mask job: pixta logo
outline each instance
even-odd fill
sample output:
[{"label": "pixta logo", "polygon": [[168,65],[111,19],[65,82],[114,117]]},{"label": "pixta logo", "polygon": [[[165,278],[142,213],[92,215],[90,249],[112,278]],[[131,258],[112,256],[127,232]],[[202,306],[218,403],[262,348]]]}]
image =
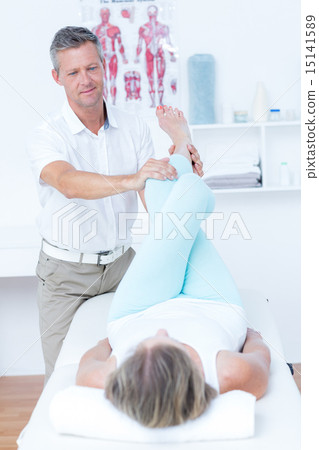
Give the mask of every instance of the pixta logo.
[{"label": "pixta logo", "polygon": [[[252,240],[251,235],[244,221],[239,212],[232,212],[227,219],[223,213],[214,212],[212,214],[196,212],[185,212],[182,216],[178,216],[173,212],[155,212],[152,216],[152,221],[150,222],[148,213],[139,213],[137,217],[135,213],[119,213],[119,239],[125,240],[129,237],[128,230],[131,230],[134,235],[148,235],[151,231],[155,240],[159,240],[164,239],[169,240],[173,240],[181,235],[185,240],[190,240],[196,238],[192,234],[189,225],[193,218],[203,223],[203,227],[207,239],[211,240],[215,238],[214,234],[214,229],[215,221],[220,220],[227,222],[223,225],[222,233],[220,237],[221,240],[227,240],[234,235],[239,235],[245,240]],[[195,230],[197,235],[198,229]]]},{"label": "pixta logo", "polygon": [[71,202],[56,212],[52,215],[52,240],[65,246],[71,247],[78,250],[82,244],[87,242],[96,236],[97,232],[97,222],[93,217],[97,215],[98,211],[89,209],[83,205],[79,205],[75,202]]}]

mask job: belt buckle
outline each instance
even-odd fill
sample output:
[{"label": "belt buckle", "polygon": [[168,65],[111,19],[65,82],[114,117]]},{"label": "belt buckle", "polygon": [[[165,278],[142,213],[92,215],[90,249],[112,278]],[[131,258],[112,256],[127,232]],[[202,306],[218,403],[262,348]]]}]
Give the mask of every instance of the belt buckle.
[{"label": "belt buckle", "polygon": [[113,251],[109,250],[111,251],[108,251],[102,252],[98,254],[97,264],[98,266],[100,265],[104,265],[102,264],[101,263],[101,259],[103,256],[107,256],[113,253]]}]

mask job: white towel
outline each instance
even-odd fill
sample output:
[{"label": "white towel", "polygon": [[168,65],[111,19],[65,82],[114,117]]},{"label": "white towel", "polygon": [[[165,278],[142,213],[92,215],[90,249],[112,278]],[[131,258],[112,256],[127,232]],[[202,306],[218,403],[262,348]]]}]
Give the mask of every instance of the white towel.
[{"label": "white towel", "polygon": [[212,145],[208,147],[203,169],[205,174],[204,179],[211,188],[231,188],[256,187],[261,185],[261,171],[259,165],[259,154],[258,149],[255,143],[243,142],[239,141],[230,146]]},{"label": "white towel", "polygon": [[228,164],[220,163],[210,167],[206,164],[204,167],[205,177],[228,176],[254,174],[259,178],[261,174],[260,167],[258,166],[246,164]]},{"label": "white towel", "polygon": [[227,189],[233,188],[254,187],[258,187],[262,186],[260,181],[255,179],[256,178],[244,178],[242,179],[238,178],[230,179],[232,178],[228,179],[222,179],[220,180],[210,179],[206,182],[208,186],[212,189],[224,188]]}]

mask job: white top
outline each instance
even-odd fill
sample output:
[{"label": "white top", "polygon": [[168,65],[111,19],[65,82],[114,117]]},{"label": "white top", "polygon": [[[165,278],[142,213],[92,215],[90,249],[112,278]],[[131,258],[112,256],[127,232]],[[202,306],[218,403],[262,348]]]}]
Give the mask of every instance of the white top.
[{"label": "white top", "polygon": [[247,322],[244,310],[239,306],[228,303],[182,297],[172,299],[155,305],[141,312],[128,315],[108,323],[107,335],[111,346],[113,350],[112,354],[116,356],[118,366],[129,356],[133,354],[138,344],[146,338],[154,336],[159,329],[165,329],[171,337],[194,348],[200,357],[204,370],[206,382],[219,391],[216,363],[216,356],[220,350],[240,351],[245,341],[247,329]]},{"label": "white top", "polygon": [[[50,115],[46,121],[29,135],[27,150],[33,172],[35,176],[42,209],[37,221],[40,233],[45,240],[58,247],[86,253],[96,253],[112,249],[131,242],[130,230],[138,208],[136,191],[130,191],[96,200],[68,199],[57,190],[40,179],[41,170],[48,164],[58,160],[69,162],[78,170],[109,175],[135,174],[154,153],[150,132],[146,124],[137,117],[107,104],[107,120],[96,135],[86,128],[66,102],[60,112]],[[124,226],[119,237],[119,217],[120,213],[130,213],[129,220],[123,221]]]}]

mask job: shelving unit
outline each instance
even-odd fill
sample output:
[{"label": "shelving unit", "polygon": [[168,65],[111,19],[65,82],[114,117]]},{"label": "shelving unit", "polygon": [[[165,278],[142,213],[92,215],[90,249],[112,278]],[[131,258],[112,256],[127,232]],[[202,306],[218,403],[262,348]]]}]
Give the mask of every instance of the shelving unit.
[{"label": "shelving unit", "polygon": [[[200,151],[204,166],[210,165],[221,154],[226,154],[228,150],[236,145],[240,141],[248,144],[257,146],[260,160],[260,165],[262,176],[262,187],[219,189],[215,189],[216,193],[273,192],[284,191],[282,192],[296,191],[300,190],[300,121],[279,121],[277,122],[269,122],[195,125],[190,126],[193,142]],[[284,186],[280,185],[280,162],[287,161],[290,172],[291,182],[290,186]]]},{"label": "shelving unit", "polygon": [[277,121],[269,122],[254,122],[236,123],[226,124],[218,123],[212,124],[194,125],[190,125],[191,131],[212,129],[233,128],[246,128],[248,129],[252,127],[256,128],[273,127],[296,126],[300,126],[300,121]]},{"label": "shelving unit", "polygon": [[0,227],[0,277],[12,277],[35,276],[35,270],[41,245],[41,239],[36,225],[26,225],[24,226]]}]

